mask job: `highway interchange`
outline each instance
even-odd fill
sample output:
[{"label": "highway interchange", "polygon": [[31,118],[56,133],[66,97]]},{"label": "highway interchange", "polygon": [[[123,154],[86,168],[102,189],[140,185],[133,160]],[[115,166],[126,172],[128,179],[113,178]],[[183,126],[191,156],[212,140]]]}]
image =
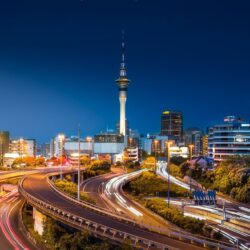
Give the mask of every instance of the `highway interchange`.
[{"label": "highway interchange", "polygon": [[[40,200],[74,214],[83,218],[98,222],[106,226],[140,237],[155,241],[174,249],[202,249],[201,246],[190,245],[190,243],[177,240],[166,236],[170,232],[178,232],[178,229],[173,225],[156,216],[124,194],[122,188],[127,181],[139,175],[144,170],[127,174],[120,172],[112,173],[88,179],[82,183],[82,190],[90,194],[92,198],[96,201],[97,206],[104,210],[121,217],[134,220],[136,224],[140,224],[144,227],[142,228],[115,219],[84,208],[64,197],[52,188],[48,182],[47,173],[59,171],[58,169],[46,171],[42,169],[35,172],[31,172],[25,178],[23,182],[23,189],[32,196]],[[10,249],[36,249],[27,238],[23,234],[17,226],[18,211],[21,207],[22,201],[15,190],[5,197],[0,202],[1,223],[0,240],[1,250]],[[201,218],[206,220],[217,229],[232,238],[232,243],[235,243],[233,239],[239,239],[245,243],[249,240],[249,235],[226,227],[222,225],[213,223],[207,218],[202,218],[194,213],[196,212],[185,211],[187,215]],[[238,212],[228,210],[229,216],[235,216],[244,217],[248,221],[250,215],[248,207],[238,203]],[[157,173],[163,178],[167,178],[166,165],[160,163]],[[171,176],[170,181],[189,190],[189,185],[180,181]],[[221,207],[214,208],[208,207],[215,213],[221,213]],[[177,203],[177,207],[179,201],[171,200],[172,203]],[[0,180],[6,178],[0,174]],[[240,249],[249,249],[240,245]],[[235,209],[236,203],[231,206]],[[145,227],[151,230],[151,231],[145,230]],[[153,231],[160,231],[160,234]],[[207,209],[203,207],[200,209]]]},{"label": "highway interchange", "polygon": [[[187,202],[184,207],[184,210],[189,210],[184,214],[207,221],[207,223],[212,225],[212,227],[219,231],[234,244],[239,245],[242,249],[246,249],[245,244],[250,242],[250,234],[241,231],[229,226],[223,225],[221,221],[223,217],[223,209],[222,204],[226,204],[226,214],[227,218],[232,218],[245,219],[246,223],[250,223],[250,206],[246,204],[242,204],[225,198],[218,195],[218,203],[216,207],[212,206],[201,206],[190,204]],[[158,164],[157,174],[163,178],[167,180],[168,179],[168,175],[166,163],[163,162]],[[169,177],[171,182],[184,188],[190,190],[189,184],[185,183],[170,175]],[[171,202],[179,206],[183,206],[183,201],[176,201],[172,200]],[[199,212],[202,210],[210,213],[208,216],[201,215]]]}]

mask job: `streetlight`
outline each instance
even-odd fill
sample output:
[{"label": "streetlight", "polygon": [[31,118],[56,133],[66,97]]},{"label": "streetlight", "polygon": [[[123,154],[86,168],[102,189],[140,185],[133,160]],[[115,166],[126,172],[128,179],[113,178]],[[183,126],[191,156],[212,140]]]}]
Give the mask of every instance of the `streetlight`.
[{"label": "streetlight", "polygon": [[20,140],[20,145],[21,143],[20,147],[21,149],[20,148],[21,153],[21,157],[23,160],[24,150],[24,140],[22,137]]},{"label": "streetlight", "polygon": [[172,145],[172,141],[168,141],[166,142],[167,146],[166,148],[167,150],[167,164],[166,162],[167,166],[168,180],[168,209],[170,206],[170,146]]},{"label": "streetlight", "polygon": [[90,158],[91,158],[92,150],[90,147],[90,143],[92,142],[92,137],[88,137],[86,138],[88,145],[88,153]]},{"label": "streetlight", "polygon": [[81,131],[80,130],[80,125],[78,128],[78,187],[77,198],[79,202],[80,200],[80,180],[81,182],[80,177],[80,135]]},{"label": "streetlight", "polygon": [[60,179],[62,180],[63,179],[62,176],[62,167],[63,161],[62,163],[63,159],[62,161],[63,153],[63,142],[65,138],[66,137],[62,134],[59,134],[58,137],[60,145],[61,150],[60,154],[61,152],[60,157],[61,155],[60,159],[61,157],[60,162]]},{"label": "streetlight", "polygon": [[193,152],[194,145],[192,144],[189,145],[190,151],[190,160],[192,160]]},{"label": "streetlight", "polygon": [[154,146],[155,156],[155,160],[154,164],[155,162],[154,166],[155,174],[156,172],[156,167],[157,153],[157,146],[159,141],[158,140],[154,140]]},{"label": "streetlight", "polygon": [[190,144],[189,146],[190,150],[190,174],[189,179],[190,177],[190,184],[189,182],[190,186],[190,193],[192,193],[191,183],[192,171],[191,161],[192,159],[192,154],[194,146],[195,145]]},{"label": "streetlight", "polygon": [[[1,166],[3,166],[3,140],[2,137],[0,138],[0,143],[1,143]],[[1,135],[0,135],[1,136]]]}]

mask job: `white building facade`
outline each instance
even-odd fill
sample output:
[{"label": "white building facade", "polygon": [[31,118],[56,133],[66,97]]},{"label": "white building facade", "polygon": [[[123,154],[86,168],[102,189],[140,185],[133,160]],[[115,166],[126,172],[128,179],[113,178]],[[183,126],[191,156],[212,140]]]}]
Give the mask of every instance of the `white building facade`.
[{"label": "white building facade", "polygon": [[224,118],[224,124],[216,125],[209,128],[208,143],[208,153],[209,157],[213,158],[215,162],[219,162],[225,160],[229,157],[240,156],[250,156],[250,123],[246,123],[238,120],[233,116]]}]

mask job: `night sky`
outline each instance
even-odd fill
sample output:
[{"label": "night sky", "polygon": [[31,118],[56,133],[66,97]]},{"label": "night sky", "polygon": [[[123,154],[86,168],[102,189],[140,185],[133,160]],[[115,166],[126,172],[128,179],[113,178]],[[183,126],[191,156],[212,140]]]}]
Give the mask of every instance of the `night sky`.
[{"label": "night sky", "polygon": [[128,75],[132,82],[129,87],[127,105],[127,117],[132,128],[137,129],[142,133],[160,131],[160,116],[163,109],[181,110],[184,114],[185,127],[199,127],[203,129],[221,121],[225,115],[243,115],[250,120],[250,1],[217,1],[205,1],[136,0],[44,0],[40,1],[28,0],[0,0],[0,130],[9,130],[13,137],[23,136],[45,142],[60,132],[64,132],[68,135],[76,134],[77,127],[80,122],[84,135],[91,135],[107,128],[114,128],[119,115],[118,89],[115,82],[118,76],[120,60],[121,30],[125,29],[126,51],[126,59]]}]

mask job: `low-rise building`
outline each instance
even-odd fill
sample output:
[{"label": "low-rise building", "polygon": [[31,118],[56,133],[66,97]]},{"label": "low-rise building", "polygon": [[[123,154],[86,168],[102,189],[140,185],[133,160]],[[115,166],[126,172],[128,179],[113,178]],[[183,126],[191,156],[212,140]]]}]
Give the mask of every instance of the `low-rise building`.
[{"label": "low-rise building", "polygon": [[174,157],[179,157],[188,158],[190,154],[189,149],[188,147],[171,146],[170,146],[169,149],[169,153],[171,158]]},{"label": "low-rise building", "polygon": [[36,140],[34,139],[25,139],[21,138],[16,140],[11,140],[9,152],[12,153],[16,153],[20,155],[21,157],[26,156],[36,157]]},{"label": "low-rise building", "polygon": [[5,153],[3,159],[3,165],[4,167],[11,168],[15,160],[21,156],[17,153]]},{"label": "low-rise building", "polygon": [[146,154],[151,154],[155,152],[159,153],[163,153],[166,152],[166,148],[169,138],[168,136],[158,135],[151,135],[149,134],[145,137],[140,138],[140,141],[141,149],[148,153]]},{"label": "low-rise building", "polygon": [[[89,137],[82,139],[81,137],[80,142],[80,154],[83,155],[87,155],[91,157],[93,154],[94,146],[94,142],[93,138]],[[64,149],[67,156],[68,154],[68,156],[72,154],[78,153],[79,149],[79,146],[78,137],[76,137],[72,136],[72,137],[66,139],[64,145]]]},{"label": "low-rise building", "polygon": [[106,131],[108,132],[101,133],[94,136],[94,154],[100,155],[103,154],[108,154],[113,155],[118,154],[122,154],[125,147],[125,140],[123,135],[122,134],[118,134],[112,131]]},{"label": "low-rise building", "polygon": [[139,161],[139,151],[138,147],[128,147],[124,149],[123,156],[123,160],[124,162],[128,162],[130,161],[135,162]]}]

